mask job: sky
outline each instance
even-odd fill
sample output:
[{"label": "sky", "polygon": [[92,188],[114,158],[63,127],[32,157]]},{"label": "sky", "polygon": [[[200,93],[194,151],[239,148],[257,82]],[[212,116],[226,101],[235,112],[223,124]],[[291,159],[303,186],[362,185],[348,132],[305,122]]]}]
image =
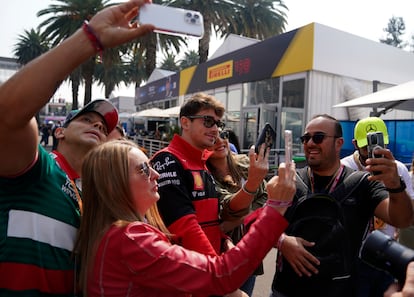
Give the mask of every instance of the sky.
[{"label": "sky", "polygon": [[[403,18],[406,25],[406,34],[402,37],[406,41],[411,40],[410,36],[414,35],[414,2],[410,0],[339,0],[283,0],[288,9],[286,12],[288,24],[285,31],[289,31],[314,22],[318,23],[375,41],[385,37],[384,29],[387,25],[390,18],[394,16]],[[51,0],[11,0],[0,11],[0,56],[5,57],[13,57],[13,49],[18,40],[18,36],[24,33],[24,30],[29,30],[36,27],[43,20],[36,17],[36,12],[58,2]],[[134,91],[132,87],[123,87],[114,92],[116,96],[134,96]],[[63,86],[56,93],[57,97],[67,97],[70,92],[69,86]],[[214,40],[210,46],[210,55],[220,46],[221,41]],[[100,87],[93,89],[93,98],[103,97],[103,91]],[[191,48],[197,50],[197,39],[191,43]]]}]

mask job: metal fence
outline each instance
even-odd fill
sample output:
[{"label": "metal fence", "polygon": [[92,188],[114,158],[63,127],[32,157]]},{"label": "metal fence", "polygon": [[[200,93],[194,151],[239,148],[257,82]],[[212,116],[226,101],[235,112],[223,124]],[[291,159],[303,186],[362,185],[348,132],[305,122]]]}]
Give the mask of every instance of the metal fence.
[{"label": "metal fence", "polygon": [[167,146],[168,146],[169,143],[167,142],[139,136],[135,136],[133,139],[140,147],[145,148],[147,154],[149,158],[150,157],[155,153],[161,149]]},{"label": "metal fence", "polygon": [[[147,152],[148,157],[150,157],[159,150],[169,145],[169,143],[167,142],[139,136],[135,136],[133,139],[139,146],[144,148]],[[284,156],[280,154],[280,150],[272,149],[269,156],[269,177],[274,175],[277,171],[278,165],[281,160],[282,162]],[[242,150],[241,154],[242,153],[248,154],[248,150]]]}]

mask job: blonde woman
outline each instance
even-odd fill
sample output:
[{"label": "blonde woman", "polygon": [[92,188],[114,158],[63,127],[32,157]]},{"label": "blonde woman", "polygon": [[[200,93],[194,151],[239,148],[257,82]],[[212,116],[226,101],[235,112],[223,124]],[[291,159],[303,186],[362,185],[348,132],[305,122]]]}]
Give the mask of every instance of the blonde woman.
[{"label": "blonde woman", "polygon": [[180,246],[172,243],[174,235],[168,233],[157,211],[156,202],[159,198],[157,182],[159,174],[148,165],[148,157],[134,144],[127,141],[111,141],[92,150],[86,157],[82,168],[83,186],[83,214],[76,249],[81,264],[80,275],[80,285],[85,296],[170,296],[191,296],[191,294],[223,295],[234,291],[244,282],[274,245],[288,224],[282,216],[293,197],[295,190],[294,166],[286,168],[281,164],[280,177],[275,176],[268,184],[269,202],[249,232],[236,247],[219,256],[210,256],[187,250]]}]

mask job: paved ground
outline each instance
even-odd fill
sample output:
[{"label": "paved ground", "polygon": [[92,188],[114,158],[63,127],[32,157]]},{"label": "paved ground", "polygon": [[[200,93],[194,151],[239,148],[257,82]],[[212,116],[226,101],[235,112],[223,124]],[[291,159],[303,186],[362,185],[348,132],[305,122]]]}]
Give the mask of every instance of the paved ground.
[{"label": "paved ground", "polygon": [[266,257],[264,261],[264,274],[256,278],[256,282],[252,297],[269,297],[271,285],[273,278],[275,270],[276,250],[277,249],[272,249]]}]

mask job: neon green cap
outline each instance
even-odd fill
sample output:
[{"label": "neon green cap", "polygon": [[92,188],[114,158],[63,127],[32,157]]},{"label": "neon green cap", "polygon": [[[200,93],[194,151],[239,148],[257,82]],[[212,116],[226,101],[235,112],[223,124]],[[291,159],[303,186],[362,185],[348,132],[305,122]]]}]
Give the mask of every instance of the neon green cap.
[{"label": "neon green cap", "polygon": [[384,144],[388,144],[389,140],[387,128],[384,121],[380,118],[376,117],[367,117],[357,122],[357,123],[354,129],[354,138],[357,142],[357,146],[360,148],[367,146],[367,133],[374,132],[382,132],[384,137]]}]

